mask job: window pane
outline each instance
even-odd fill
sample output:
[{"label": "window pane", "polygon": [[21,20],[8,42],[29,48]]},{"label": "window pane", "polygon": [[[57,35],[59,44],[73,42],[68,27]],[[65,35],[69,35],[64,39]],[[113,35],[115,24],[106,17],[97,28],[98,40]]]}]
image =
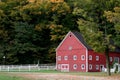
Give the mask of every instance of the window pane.
[{"label": "window pane", "polygon": [[89,60],[92,60],[92,55],[89,55]]},{"label": "window pane", "polygon": [[68,56],[64,56],[64,60],[68,60]]},{"label": "window pane", "polygon": [[81,69],[85,69],[85,65],[83,63],[81,66]]},{"label": "window pane", "polygon": [[90,63],[89,67],[90,71],[92,69],[92,65]]},{"label": "window pane", "polygon": [[73,69],[77,69],[77,64],[74,64],[73,67]]},{"label": "window pane", "polygon": [[99,61],[99,56],[96,56],[96,61]]},{"label": "window pane", "polygon": [[75,54],[73,57],[73,60],[77,60],[77,56]]},{"label": "window pane", "polygon": [[81,60],[85,60],[85,56],[83,54],[81,57]]}]

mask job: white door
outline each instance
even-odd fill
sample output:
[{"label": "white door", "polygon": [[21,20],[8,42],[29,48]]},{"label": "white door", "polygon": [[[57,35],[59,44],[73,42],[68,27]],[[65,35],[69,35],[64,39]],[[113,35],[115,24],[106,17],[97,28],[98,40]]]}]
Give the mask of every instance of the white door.
[{"label": "white door", "polygon": [[61,64],[61,71],[65,72],[69,72],[69,64]]},{"label": "white door", "polygon": [[103,72],[104,70],[104,65],[100,65],[100,71]]}]

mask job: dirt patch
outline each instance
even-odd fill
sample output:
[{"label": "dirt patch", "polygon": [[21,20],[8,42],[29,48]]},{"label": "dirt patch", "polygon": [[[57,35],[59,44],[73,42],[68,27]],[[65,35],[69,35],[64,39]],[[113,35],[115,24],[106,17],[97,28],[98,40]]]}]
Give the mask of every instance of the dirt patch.
[{"label": "dirt patch", "polygon": [[116,75],[108,77],[105,77],[101,76],[103,77],[99,76],[87,76],[77,75],[65,74],[61,73],[63,74],[59,73],[9,73],[12,75],[23,77],[28,79],[29,80],[120,80],[120,76],[118,75]]}]

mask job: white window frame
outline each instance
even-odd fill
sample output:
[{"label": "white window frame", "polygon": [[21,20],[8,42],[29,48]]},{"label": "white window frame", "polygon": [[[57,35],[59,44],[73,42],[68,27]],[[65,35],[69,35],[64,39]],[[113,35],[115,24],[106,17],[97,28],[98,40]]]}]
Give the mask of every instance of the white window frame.
[{"label": "white window frame", "polygon": [[68,56],[64,56],[64,60],[68,60]]},{"label": "white window frame", "polygon": [[99,65],[96,65],[96,70],[99,70]]},{"label": "white window frame", "polygon": [[92,64],[89,64],[89,70],[92,70]]},{"label": "white window frame", "polygon": [[110,56],[110,62],[114,61],[113,60],[112,56],[111,58]]},{"label": "white window frame", "polygon": [[57,60],[58,58],[58,61],[61,61],[61,56],[58,56]]},{"label": "white window frame", "polygon": [[81,60],[85,60],[85,55],[81,55]]},{"label": "white window frame", "polygon": [[77,69],[77,64],[74,64],[73,67],[73,69]]},{"label": "white window frame", "polygon": [[89,60],[92,60],[92,55],[89,55]]},{"label": "white window frame", "polygon": [[77,55],[73,55],[73,60],[77,60]]},{"label": "white window frame", "polygon": [[99,56],[96,56],[96,61],[99,61]]},{"label": "white window frame", "polygon": [[85,64],[81,64],[81,68],[82,70],[85,69]]},{"label": "white window frame", "polygon": [[72,50],[72,46],[69,46],[68,49],[71,50]]}]

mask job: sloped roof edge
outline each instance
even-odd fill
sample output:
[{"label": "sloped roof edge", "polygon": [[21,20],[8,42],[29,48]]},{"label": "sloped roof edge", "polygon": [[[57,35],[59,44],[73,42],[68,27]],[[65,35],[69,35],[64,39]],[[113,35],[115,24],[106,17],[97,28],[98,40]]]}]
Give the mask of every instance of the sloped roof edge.
[{"label": "sloped roof edge", "polygon": [[88,50],[92,50],[92,49],[85,41],[82,35],[83,34],[78,33],[80,32],[75,31],[73,32],[72,32],[77,38]]},{"label": "sloped roof edge", "polygon": [[78,32],[76,31],[69,31],[62,41],[58,46],[56,49],[57,50],[62,44],[69,34],[72,33],[78,40],[79,41],[84,45],[82,46],[85,46],[88,50],[92,50],[92,48],[88,45],[87,44],[84,40],[83,36]]}]

